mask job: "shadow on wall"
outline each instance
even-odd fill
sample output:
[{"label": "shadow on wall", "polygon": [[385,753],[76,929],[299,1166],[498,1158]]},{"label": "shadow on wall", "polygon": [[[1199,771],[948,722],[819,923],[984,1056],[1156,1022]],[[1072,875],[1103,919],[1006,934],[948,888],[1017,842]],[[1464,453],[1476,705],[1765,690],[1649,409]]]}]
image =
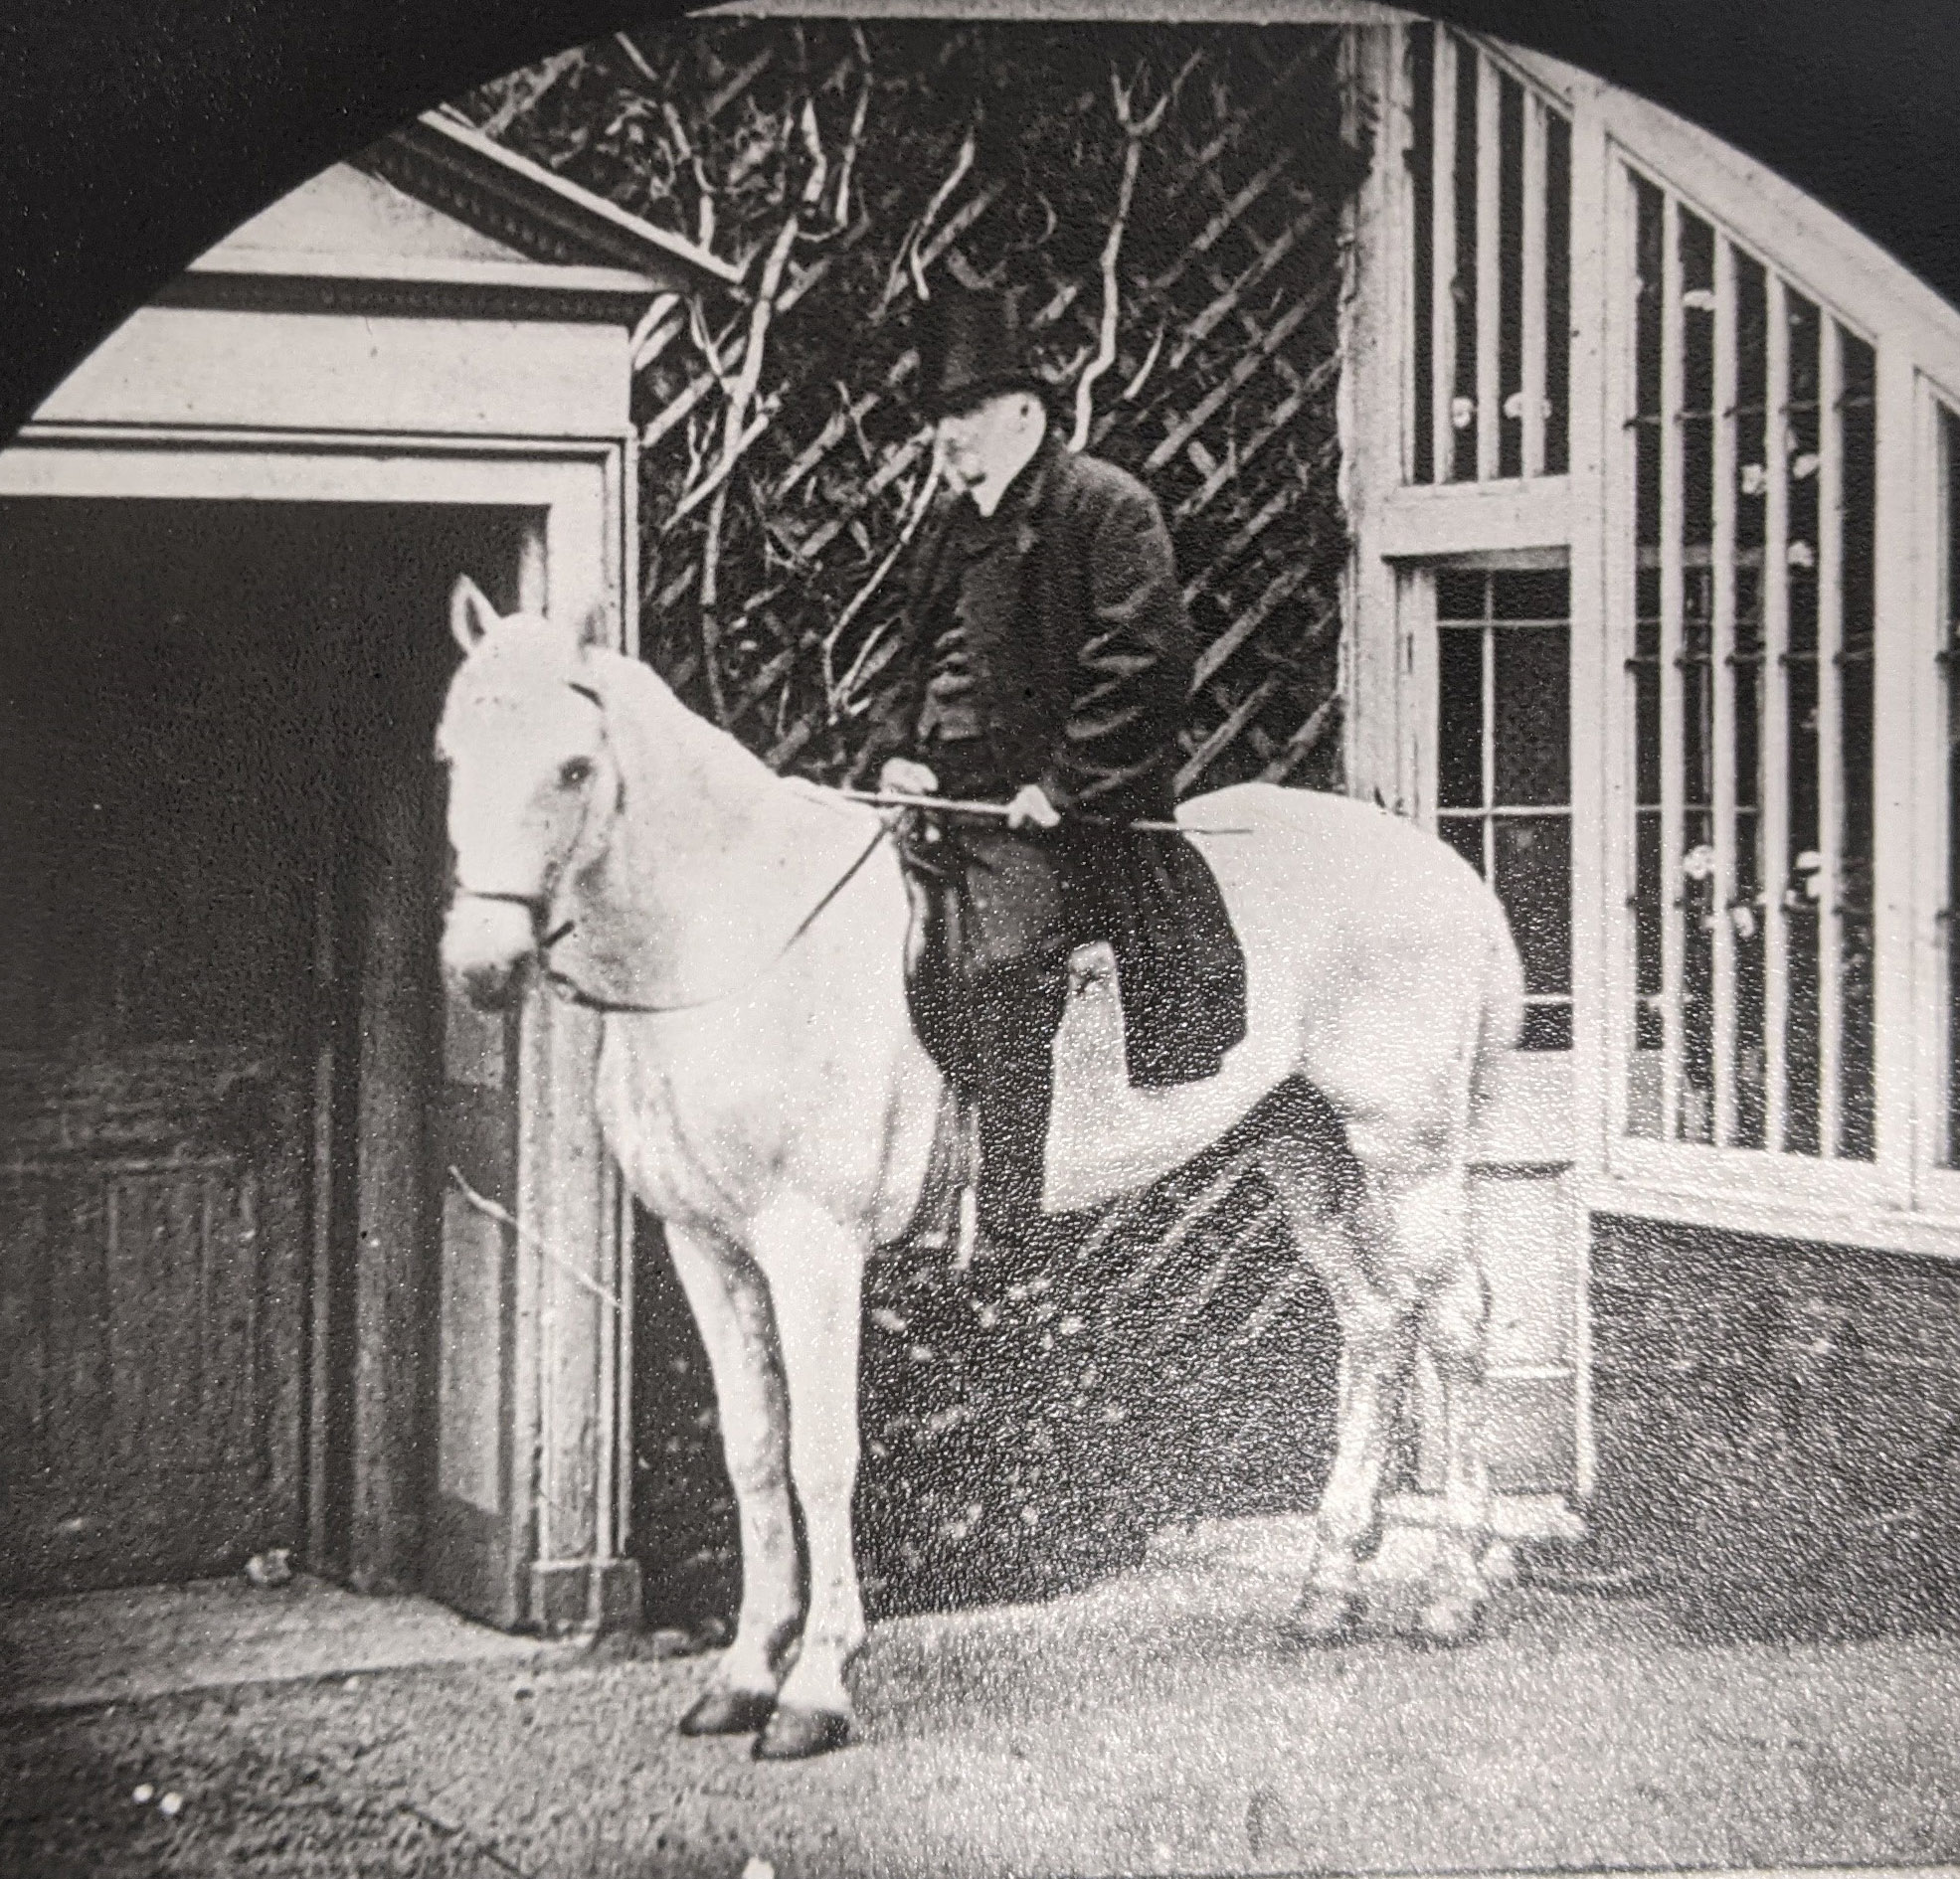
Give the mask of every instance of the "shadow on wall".
[{"label": "shadow on wall", "polygon": [[1592,1304],[1600,1479],[1587,1551],[1604,1581],[1654,1591],[1693,1632],[1710,1637],[1805,1639],[1960,1630],[1960,1274],[1940,1262],[1602,1218],[1594,1222]]},{"label": "shadow on wall", "polygon": [[[1243,1144],[1231,1141],[1126,1211],[1114,1234],[1060,1220],[1012,1257],[982,1257],[962,1273],[940,1252],[890,1253],[874,1263],[866,1286],[859,1403],[863,1450],[855,1522],[867,1606],[874,1617],[1052,1597],[1138,1562],[1149,1534],[1180,1520],[1305,1510],[1317,1503],[1332,1455],[1337,1340],[1331,1304],[1317,1279],[1298,1283],[1296,1254],[1258,1175],[1248,1172],[1206,1213],[1191,1204]],[[733,1617],[739,1590],[739,1544],[704,1354],[654,1224],[640,1218],[636,1255],[634,1546],[645,1574],[647,1623],[715,1632]]]}]

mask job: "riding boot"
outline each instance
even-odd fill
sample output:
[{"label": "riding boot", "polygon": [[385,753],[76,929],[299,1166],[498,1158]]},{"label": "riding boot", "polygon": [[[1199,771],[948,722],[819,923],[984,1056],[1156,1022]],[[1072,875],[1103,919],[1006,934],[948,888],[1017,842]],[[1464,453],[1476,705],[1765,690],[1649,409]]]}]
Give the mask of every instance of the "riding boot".
[{"label": "riding boot", "polygon": [[980,1061],[979,1222],[982,1235],[995,1246],[1022,1244],[1043,1219],[1044,1153],[1053,1086],[1053,1045],[1068,998],[1067,960],[1049,959],[995,970],[976,988],[975,1007]]}]

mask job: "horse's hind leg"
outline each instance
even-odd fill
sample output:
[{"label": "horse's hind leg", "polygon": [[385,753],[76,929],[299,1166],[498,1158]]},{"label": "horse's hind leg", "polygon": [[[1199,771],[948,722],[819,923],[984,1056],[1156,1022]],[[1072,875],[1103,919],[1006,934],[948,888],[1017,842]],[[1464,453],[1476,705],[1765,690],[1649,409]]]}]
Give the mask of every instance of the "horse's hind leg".
[{"label": "horse's hind leg", "polygon": [[1375,1283],[1359,1254],[1352,1220],[1335,1210],[1327,1171],[1308,1144],[1283,1136],[1263,1148],[1260,1161],[1280,1200],[1301,1257],[1313,1261],[1327,1284],[1338,1321],[1341,1343],[1335,1457],[1316,1518],[1314,1551],[1299,1604],[1287,1628],[1307,1641],[1328,1642],[1345,1633],[1358,1612],[1360,1558],[1376,1531],[1390,1426],[1408,1369],[1416,1328],[1416,1299],[1386,1292]]},{"label": "horse's hind leg", "polygon": [[712,1370],[727,1467],[735,1492],[740,1523],[743,1590],[736,1633],[708,1688],[680,1723],[682,1734],[750,1734],[765,1725],[774,1710],[783,1665],[796,1639],[801,1622],[801,1597],[790,1491],[789,1407],[780,1363],[775,1319],[764,1276],[741,1249],[668,1225],[665,1235],[670,1257],[699,1328]]},{"label": "horse's hind leg", "polygon": [[1476,1628],[1488,1591],[1482,1567],[1491,1529],[1491,1493],[1484,1442],[1484,1409],[1489,1291],[1466,1244],[1464,1258],[1424,1301],[1421,1338],[1435,1365],[1441,1402],[1444,1477],[1443,1534],[1429,1597],[1416,1621],[1422,1633],[1435,1642],[1457,1642]]},{"label": "horse's hind leg", "polygon": [[1488,1595],[1481,1562],[1490,1537],[1490,1493],[1483,1442],[1483,1405],[1488,1311],[1486,1289],[1469,1241],[1467,1169],[1455,1159],[1405,1182],[1373,1184],[1374,1252],[1379,1281],[1418,1299],[1420,1337],[1435,1363],[1442,1404],[1445,1488],[1433,1559],[1413,1623],[1418,1634],[1439,1644],[1460,1641],[1475,1629]]}]

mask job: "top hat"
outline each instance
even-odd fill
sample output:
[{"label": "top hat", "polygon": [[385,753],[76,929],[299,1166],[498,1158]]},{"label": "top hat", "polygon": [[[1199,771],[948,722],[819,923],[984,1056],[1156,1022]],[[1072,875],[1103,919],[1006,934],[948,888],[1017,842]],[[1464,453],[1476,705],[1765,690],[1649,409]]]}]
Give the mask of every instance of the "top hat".
[{"label": "top hat", "polygon": [[921,405],[931,421],[973,410],[999,394],[1022,391],[1044,400],[1048,387],[1027,361],[1018,313],[1018,295],[961,288],[936,294],[920,308]]}]

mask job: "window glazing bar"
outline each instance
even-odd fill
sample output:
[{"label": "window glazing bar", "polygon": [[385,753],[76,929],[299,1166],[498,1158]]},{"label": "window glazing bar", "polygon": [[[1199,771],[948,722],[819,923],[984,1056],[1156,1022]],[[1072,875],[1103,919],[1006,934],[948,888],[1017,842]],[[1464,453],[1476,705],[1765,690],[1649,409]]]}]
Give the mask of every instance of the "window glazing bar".
[{"label": "window glazing bar", "polygon": [[1843,625],[1843,381],[1840,327],[1827,312],[1820,312],[1818,512],[1817,573],[1818,595],[1817,701],[1819,867],[1810,878],[1817,905],[1819,999],[1819,1154],[1827,1158],[1837,1155],[1841,1137],[1843,1013],[1841,891],[1844,823],[1842,677]]},{"label": "window glazing bar", "polygon": [[1499,475],[1502,431],[1500,358],[1502,315],[1501,268],[1501,184],[1500,76],[1492,62],[1475,53],[1477,60],[1477,135],[1476,152],[1477,224],[1476,290],[1477,318],[1476,397],[1477,476],[1480,481],[1491,481]]},{"label": "window glazing bar", "polygon": [[1671,193],[1663,202],[1663,280],[1661,394],[1661,619],[1660,646],[1662,832],[1661,839],[1662,1006],[1663,1020],[1661,1136],[1669,1142],[1679,1138],[1683,1066],[1683,919],[1687,903],[1681,870],[1684,848],[1684,692],[1682,662],[1684,647],[1684,490],[1683,461],[1684,330],[1680,209]]},{"label": "window glazing bar", "polygon": [[1526,85],[1523,96],[1521,251],[1522,256],[1520,405],[1521,409],[1521,471],[1526,478],[1543,474],[1545,461],[1547,268],[1546,263],[1546,107],[1534,91]]},{"label": "window glazing bar", "polygon": [[1456,436],[1453,414],[1457,351],[1457,216],[1455,183],[1458,41],[1440,23],[1436,27],[1432,87],[1433,125],[1431,138],[1433,262],[1431,270],[1432,318],[1431,324],[1432,479],[1439,484],[1453,479]]},{"label": "window glazing bar", "polygon": [[1783,1147],[1787,1107],[1787,1016],[1789,1000],[1788,916],[1783,897],[1790,874],[1788,796],[1789,763],[1788,685],[1789,605],[1788,561],[1789,312],[1785,283],[1771,270],[1766,283],[1765,538],[1763,556],[1763,651],[1759,700],[1763,716],[1761,852],[1764,888],[1766,1145],[1774,1151]]},{"label": "window glazing bar", "polygon": [[1731,245],[1717,234],[1714,240],[1714,288],[1711,492],[1712,500],[1712,603],[1710,665],[1713,779],[1714,891],[1708,902],[1714,923],[1711,947],[1713,1142],[1729,1146],[1736,1137],[1735,1052],[1736,1048],[1735,928],[1732,907],[1739,878],[1736,847],[1735,608],[1737,385],[1735,259]]}]

